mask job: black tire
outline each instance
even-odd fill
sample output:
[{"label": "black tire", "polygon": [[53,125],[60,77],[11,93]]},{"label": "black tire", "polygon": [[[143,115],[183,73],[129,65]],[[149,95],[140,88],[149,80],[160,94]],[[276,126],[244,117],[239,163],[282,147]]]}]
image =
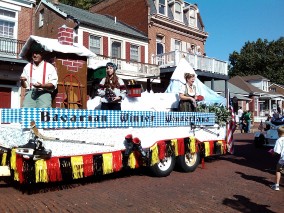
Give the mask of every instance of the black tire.
[{"label": "black tire", "polygon": [[198,166],[200,162],[200,154],[201,153],[197,152],[193,154],[187,153],[185,155],[179,156],[177,158],[177,166],[184,172],[191,172],[195,171],[195,170]]},{"label": "black tire", "polygon": [[254,144],[256,148],[260,148],[263,147],[264,143],[265,145],[265,136],[262,134],[260,134],[259,137],[255,137],[254,140]]},{"label": "black tire", "polygon": [[153,174],[158,177],[165,177],[169,175],[173,170],[175,166],[175,157],[173,156],[169,156],[171,157],[165,157],[163,160],[156,164],[152,166],[150,166],[150,169]]}]

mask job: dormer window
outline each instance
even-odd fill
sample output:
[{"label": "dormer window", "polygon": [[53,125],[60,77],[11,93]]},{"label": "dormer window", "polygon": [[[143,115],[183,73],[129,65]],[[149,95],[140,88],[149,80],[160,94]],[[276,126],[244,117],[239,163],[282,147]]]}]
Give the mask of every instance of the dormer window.
[{"label": "dormer window", "polygon": [[196,26],[196,11],[192,8],[190,8],[189,13],[189,25],[194,26]]},{"label": "dormer window", "polygon": [[174,16],[176,20],[182,21],[182,8],[180,3],[179,2],[175,2],[174,9],[175,12],[174,13],[175,15]]},{"label": "dormer window", "polygon": [[158,5],[159,3],[158,8],[158,12],[161,14],[166,15],[166,2],[165,1],[167,0],[158,0]]}]

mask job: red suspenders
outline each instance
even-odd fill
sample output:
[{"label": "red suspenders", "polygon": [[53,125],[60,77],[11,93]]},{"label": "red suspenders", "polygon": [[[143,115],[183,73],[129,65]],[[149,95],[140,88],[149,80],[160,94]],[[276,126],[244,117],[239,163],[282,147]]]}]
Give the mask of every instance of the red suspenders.
[{"label": "red suspenders", "polygon": [[[43,75],[43,79],[42,84],[45,84],[46,70],[46,61],[44,61]],[[30,90],[32,87],[32,73],[33,63],[31,63],[30,70]]]}]

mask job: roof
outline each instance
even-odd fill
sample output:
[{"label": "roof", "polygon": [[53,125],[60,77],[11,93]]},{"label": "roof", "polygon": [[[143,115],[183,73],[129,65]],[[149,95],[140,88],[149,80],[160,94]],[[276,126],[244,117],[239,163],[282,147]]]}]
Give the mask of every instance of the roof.
[{"label": "roof", "polygon": [[234,85],[251,94],[257,94],[268,93],[250,84],[243,79],[243,77],[239,76],[235,76],[230,79],[229,80],[230,83]]},{"label": "roof", "polygon": [[117,20],[113,17],[90,12],[85,10],[64,4],[60,3],[56,4],[50,4],[52,3],[45,0],[42,0],[42,4],[43,3],[47,6],[48,6],[55,11],[57,12],[58,8],[62,16],[62,12],[66,14],[70,17],[76,19],[81,23],[79,24],[83,25],[96,28],[101,29],[104,31],[114,32],[115,33],[123,35],[128,37],[140,39],[144,41],[148,41],[148,37],[142,32],[124,23]]},{"label": "roof", "polygon": [[268,86],[270,87],[274,87],[272,86],[281,87],[279,88],[284,89],[284,85],[275,83],[273,83]]},{"label": "roof", "polygon": [[[228,83],[228,88],[231,93],[236,94],[248,95],[247,96],[250,94],[248,92],[234,85],[229,82]],[[224,92],[225,90],[225,81],[223,80],[214,80],[214,90],[216,91],[220,91]],[[211,86],[211,81],[205,81],[205,85],[209,87]]]},{"label": "roof", "polygon": [[19,54],[23,59],[27,59],[30,52],[31,47],[35,42],[41,45],[44,50],[48,52],[52,52],[67,53],[75,54],[79,56],[84,56],[88,58],[89,60],[88,67],[89,67],[94,63],[93,60],[96,56],[97,55],[93,53],[88,49],[82,45],[75,43],[72,44],[74,45],[66,45],[62,44],[56,39],[54,39],[42,37],[31,35],[22,48],[20,54]]},{"label": "roof", "polygon": [[[228,83],[228,88],[230,93],[230,97],[234,97],[235,96],[240,100],[250,101],[251,99],[245,96],[249,96],[249,93],[234,85],[229,82]],[[223,80],[215,80],[214,83],[214,91],[218,92],[222,92],[221,96],[225,96],[225,81]],[[210,88],[211,86],[211,81],[205,81],[204,84]]]},{"label": "roof", "polygon": [[260,75],[251,75],[249,76],[242,76],[242,77],[245,81],[258,80],[266,80],[270,81],[270,80]]},{"label": "roof", "polygon": [[[198,6],[197,4],[192,4],[185,1],[184,2],[185,7],[193,7],[197,9],[198,11],[198,20],[199,20],[202,27],[204,27],[204,25],[199,11]],[[158,13],[157,10],[156,6],[154,2],[154,0],[148,0],[148,2],[150,9],[150,15],[153,15]],[[170,7],[166,7],[168,8],[168,17],[170,20],[174,20],[174,16]],[[183,22],[183,23],[188,24],[188,20],[185,15],[184,17]]]},{"label": "roof", "polygon": [[271,98],[275,98],[283,96],[283,95],[276,93],[275,93],[271,91],[267,92],[260,89],[252,85],[244,80],[244,77],[238,76],[236,76],[229,79],[229,82],[235,85],[248,92],[252,95],[259,95],[264,98],[264,97]]}]

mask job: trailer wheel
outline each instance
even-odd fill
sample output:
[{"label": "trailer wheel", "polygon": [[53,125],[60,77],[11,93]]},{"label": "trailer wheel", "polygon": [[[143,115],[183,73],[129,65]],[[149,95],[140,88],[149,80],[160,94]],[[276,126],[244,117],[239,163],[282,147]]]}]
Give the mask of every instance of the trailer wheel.
[{"label": "trailer wheel", "polygon": [[198,166],[200,162],[200,156],[199,152],[192,154],[188,152],[184,155],[180,156],[177,157],[177,166],[184,172],[191,172],[195,171],[195,170]]},{"label": "trailer wheel", "polygon": [[256,148],[260,148],[263,147],[264,143],[265,145],[265,136],[262,134],[260,134],[259,137],[255,137],[254,140],[254,144]]},{"label": "trailer wheel", "polygon": [[150,167],[151,170],[154,175],[158,177],[165,177],[169,175],[173,170],[175,165],[175,156],[169,156],[171,157],[166,157],[158,163]]}]

